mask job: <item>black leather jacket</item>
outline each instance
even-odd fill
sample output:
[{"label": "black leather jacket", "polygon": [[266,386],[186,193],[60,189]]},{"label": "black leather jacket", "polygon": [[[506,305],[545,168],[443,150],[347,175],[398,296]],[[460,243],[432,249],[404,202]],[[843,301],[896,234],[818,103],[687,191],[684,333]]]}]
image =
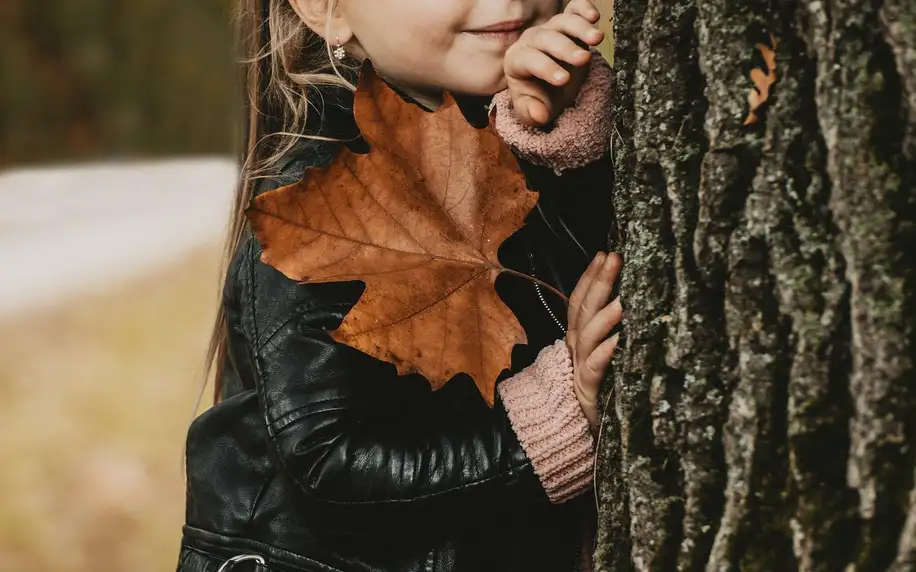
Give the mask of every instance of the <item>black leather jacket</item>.
[{"label": "black leather jacket", "polygon": [[[260,245],[250,234],[238,250],[225,287],[230,328],[230,357],[225,376],[225,399],[194,421],[187,438],[187,507],[178,572],[308,571],[449,572],[570,572],[577,569],[583,520],[593,518],[594,498],[590,493],[558,506],[550,504],[498,400],[494,408],[486,407],[470,377],[458,376],[436,393],[420,375],[397,377],[394,367],[331,340],[326,331],[336,327],[361,294],[361,282],[300,285],[259,261]],[[528,224],[501,247],[500,258],[509,267],[538,276],[569,294],[594,252],[604,249],[611,218],[609,161],[603,161],[559,178],[549,170],[523,165],[531,188],[541,193],[539,205],[528,218]],[[529,365],[540,349],[563,336],[564,304],[544,292],[545,305],[530,282],[501,275],[496,288],[524,326],[530,343],[513,351],[513,373]],[[328,164],[340,145],[310,141],[299,150],[277,178],[260,186],[259,193],[297,180],[308,166]],[[236,564],[226,564],[232,557],[244,557]]]}]

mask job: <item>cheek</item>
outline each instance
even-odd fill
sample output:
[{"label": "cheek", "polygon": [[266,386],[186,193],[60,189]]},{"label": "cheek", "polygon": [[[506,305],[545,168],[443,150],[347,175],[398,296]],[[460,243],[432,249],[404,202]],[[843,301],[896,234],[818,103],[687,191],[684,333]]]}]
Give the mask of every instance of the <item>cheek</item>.
[{"label": "cheek", "polygon": [[346,11],[346,16],[355,34],[366,51],[373,59],[398,55],[408,58],[422,56],[426,51],[440,49],[446,41],[447,37],[453,34],[454,22],[448,19],[449,14],[447,10],[434,8],[437,4],[442,5],[449,4],[453,0],[358,0],[351,3],[351,9]]},{"label": "cheek", "polygon": [[[433,69],[445,59],[452,48],[455,33],[450,24],[434,17],[435,13],[429,15],[429,9],[410,9],[415,2],[411,1],[390,5],[388,10],[380,8],[364,12],[351,20],[354,32],[366,53],[373,61],[376,66],[394,75],[401,75],[406,71],[418,74]],[[385,2],[379,4],[391,4]]]},{"label": "cheek", "polygon": [[445,87],[452,91],[474,95],[491,95],[506,88],[503,63],[504,59],[504,53],[480,49],[476,39],[469,39],[463,47],[461,42],[455,42],[458,46],[444,66],[447,75]]}]

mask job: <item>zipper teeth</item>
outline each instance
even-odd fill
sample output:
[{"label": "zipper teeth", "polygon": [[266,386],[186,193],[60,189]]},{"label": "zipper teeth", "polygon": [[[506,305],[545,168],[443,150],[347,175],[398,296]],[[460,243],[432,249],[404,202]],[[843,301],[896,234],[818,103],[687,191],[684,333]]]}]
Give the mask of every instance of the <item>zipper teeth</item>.
[{"label": "zipper teeth", "polygon": [[541,289],[538,283],[534,282],[534,286],[538,296],[542,304],[550,316],[563,333],[565,334],[567,331],[548,304],[547,303],[544,297]]},{"label": "zipper teeth", "polygon": [[[541,302],[541,304],[550,316],[550,317],[564,335],[566,334],[566,329],[558,317],[553,312],[547,304],[547,300],[544,299],[544,294],[541,290],[541,285],[533,281],[530,283],[534,284],[534,291],[537,292],[538,298]],[[528,255],[528,265],[531,269],[531,274],[532,278],[537,278],[537,269],[534,263],[534,255],[529,252]]]},{"label": "zipper teeth", "polygon": [[[554,322],[563,333],[565,335],[568,331],[547,303],[539,284],[533,280],[532,282],[538,297],[541,303]],[[537,277],[537,271],[533,254],[529,251],[528,255],[530,268],[532,277]]]}]

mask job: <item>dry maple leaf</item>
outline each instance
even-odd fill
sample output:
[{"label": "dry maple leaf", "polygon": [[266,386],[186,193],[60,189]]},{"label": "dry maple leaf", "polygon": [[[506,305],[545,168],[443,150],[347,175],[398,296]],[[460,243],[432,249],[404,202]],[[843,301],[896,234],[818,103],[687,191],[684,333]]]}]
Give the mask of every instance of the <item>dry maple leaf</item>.
[{"label": "dry maple leaf", "polygon": [[373,356],[395,364],[400,374],[420,372],[436,389],[461,371],[471,375],[489,406],[493,404],[496,377],[510,365],[512,345],[527,341],[522,325],[495,292],[495,277],[504,270],[497,258],[497,248],[522,225],[538,197],[528,189],[516,159],[491,127],[477,130],[467,122],[453,98],[447,94],[440,109],[433,114],[403,100],[366,64],[355,97],[354,115],[371,152],[359,155],[344,148],[327,169],[309,169],[302,182],[259,195],[247,213],[263,249],[262,260],[300,283],[363,280],[366,290],[331,337]]},{"label": "dry maple leaf", "polygon": [[750,73],[750,77],[754,85],[748,95],[749,113],[744,123],[745,126],[756,123],[759,119],[757,112],[762,105],[768,100],[772,86],[777,81],[776,70],[776,49],[778,45],[776,38],[771,33],[771,45],[759,44],[755,45],[762,55],[767,68],[766,72],[759,68],[753,68]]}]

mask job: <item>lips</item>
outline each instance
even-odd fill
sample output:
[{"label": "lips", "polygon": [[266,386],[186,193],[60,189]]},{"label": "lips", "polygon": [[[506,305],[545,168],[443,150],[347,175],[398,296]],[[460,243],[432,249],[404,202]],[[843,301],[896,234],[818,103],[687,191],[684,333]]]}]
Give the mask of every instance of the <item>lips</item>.
[{"label": "lips", "polygon": [[527,26],[529,20],[519,19],[516,20],[505,21],[483,28],[467,31],[473,34],[496,33],[505,33],[521,31]]},{"label": "lips", "polygon": [[531,23],[530,19],[518,19],[498,23],[486,27],[468,30],[465,33],[474,37],[486,40],[494,41],[506,45],[510,45],[518,40]]}]

